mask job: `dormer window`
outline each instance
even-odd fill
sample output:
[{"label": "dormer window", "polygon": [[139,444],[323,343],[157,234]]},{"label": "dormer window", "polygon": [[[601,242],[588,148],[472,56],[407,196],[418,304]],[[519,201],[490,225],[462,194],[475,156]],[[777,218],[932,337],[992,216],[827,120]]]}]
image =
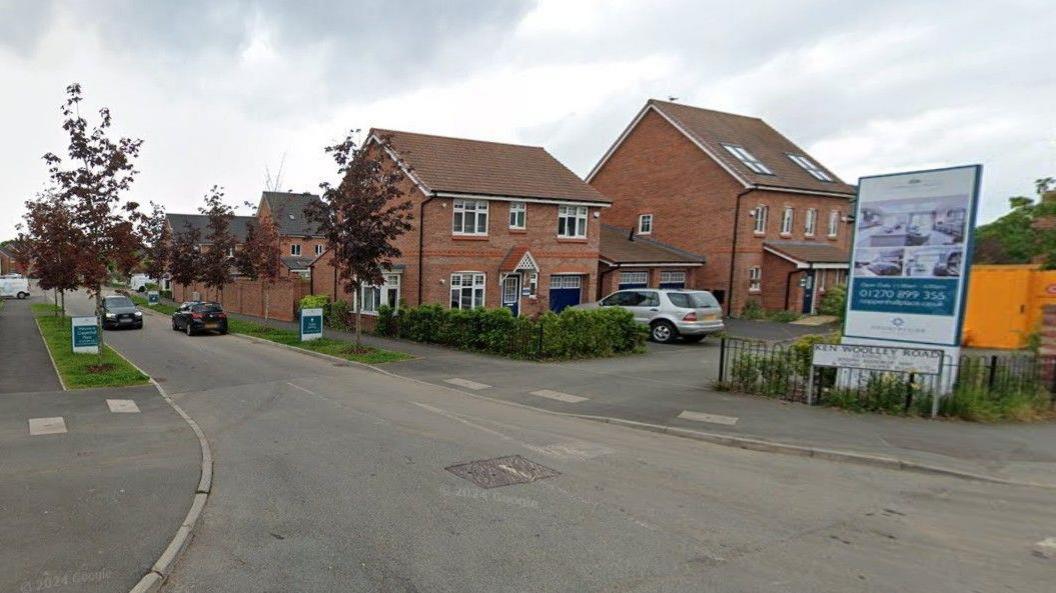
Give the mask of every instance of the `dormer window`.
[{"label": "dormer window", "polygon": [[832,182],[833,181],[832,177],[815,163],[808,158],[802,155],[788,153],[788,158],[798,165],[819,181],[828,182]]},{"label": "dormer window", "polygon": [[744,147],[737,145],[722,143],[724,149],[737,158],[747,167],[752,171],[759,174],[770,175],[775,175],[772,171]]}]

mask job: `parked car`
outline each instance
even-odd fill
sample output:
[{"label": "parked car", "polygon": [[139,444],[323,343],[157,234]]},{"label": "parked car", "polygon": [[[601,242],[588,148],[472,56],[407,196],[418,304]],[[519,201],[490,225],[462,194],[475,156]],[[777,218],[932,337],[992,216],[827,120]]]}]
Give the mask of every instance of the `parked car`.
[{"label": "parked car", "polygon": [[172,314],[172,330],[177,331],[184,331],[188,336],[207,331],[214,331],[225,335],[228,331],[228,321],[227,316],[220,304],[215,302],[190,301],[182,303],[178,310]]},{"label": "parked car", "polygon": [[661,343],[668,343],[680,337],[686,342],[698,342],[708,335],[724,330],[721,307],[711,292],[679,289],[628,289],[614,292],[597,302],[576,306],[583,309],[613,306],[621,307],[631,312],[639,323],[649,327],[651,340]]},{"label": "parked car", "polygon": [[120,295],[104,297],[102,303],[104,312],[102,323],[103,329],[131,328],[136,329],[143,329],[143,314],[128,297]]}]

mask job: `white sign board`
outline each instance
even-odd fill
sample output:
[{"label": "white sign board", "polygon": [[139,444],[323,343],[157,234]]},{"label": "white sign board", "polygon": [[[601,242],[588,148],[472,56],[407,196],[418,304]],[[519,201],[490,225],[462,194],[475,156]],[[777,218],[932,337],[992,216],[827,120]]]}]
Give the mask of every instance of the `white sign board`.
[{"label": "white sign board", "polygon": [[844,337],[952,346],[959,346],[964,312],[964,304],[972,247],[971,237],[976,215],[981,165],[860,178],[859,182]]},{"label": "white sign board", "polygon": [[83,353],[98,354],[98,349],[99,339],[97,321],[96,317],[92,316],[71,317],[71,331],[72,349],[74,353]]},{"label": "white sign board", "polygon": [[944,356],[943,350],[844,344],[816,344],[813,349],[812,366],[831,367],[878,371],[885,371],[934,375],[941,374]]},{"label": "white sign board", "polygon": [[300,329],[301,341],[306,341],[318,339],[323,337],[323,308],[308,308],[301,310],[300,325]]}]

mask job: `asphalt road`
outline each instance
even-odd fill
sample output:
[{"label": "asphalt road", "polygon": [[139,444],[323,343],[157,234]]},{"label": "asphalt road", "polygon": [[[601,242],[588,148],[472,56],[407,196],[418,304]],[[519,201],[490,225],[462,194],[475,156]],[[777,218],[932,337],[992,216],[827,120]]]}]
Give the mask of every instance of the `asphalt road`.
[{"label": "asphalt road", "polygon": [[[550,414],[474,397],[457,390],[328,362],[230,336],[186,336],[171,331],[165,318],[147,317],[145,330],[106,333],[112,344],[157,378],[204,429],[215,455],[214,487],[199,530],[165,591],[286,592],[292,591],[479,592],[858,591],[1050,591],[1056,564],[1031,553],[1036,542],[1056,535],[1056,498],[1054,491],[996,485],[733,449]],[[461,463],[519,455],[558,474],[527,483],[484,489],[446,469]],[[497,476],[530,476],[529,468],[505,459]]]}]

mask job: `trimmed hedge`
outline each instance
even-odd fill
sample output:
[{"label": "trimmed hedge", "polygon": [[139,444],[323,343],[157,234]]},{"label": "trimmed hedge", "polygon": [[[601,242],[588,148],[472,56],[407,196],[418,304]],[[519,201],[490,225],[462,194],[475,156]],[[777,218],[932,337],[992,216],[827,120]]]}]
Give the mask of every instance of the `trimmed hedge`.
[{"label": "trimmed hedge", "polygon": [[412,308],[401,308],[398,312],[387,306],[379,308],[375,332],[379,335],[448,346],[464,350],[477,351],[523,359],[546,360],[602,357],[642,351],[647,331],[634,321],[632,314],[618,307],[590,310],[566,309],[559,314],[549,312],[537,317],[516,317],[506,308],[464,310],[446,309],[438,305],[425,305]]}]

